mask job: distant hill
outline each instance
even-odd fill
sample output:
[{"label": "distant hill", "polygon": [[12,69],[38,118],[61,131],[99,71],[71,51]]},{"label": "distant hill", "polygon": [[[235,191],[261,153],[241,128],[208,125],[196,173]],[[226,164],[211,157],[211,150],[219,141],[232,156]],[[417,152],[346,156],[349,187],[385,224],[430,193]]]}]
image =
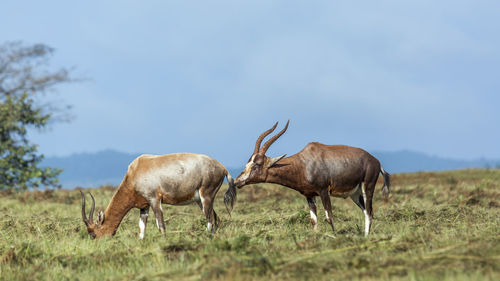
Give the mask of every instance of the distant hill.
[{"label": "distant hill", "polygon": [[[64,188],[73,188],[77,186],[88,187],[95,187],[106,184],[117,185],[121,182],[131,161],[136,158],[140,154],[134,154],[118,152],[113,150],[106,150],[94,153],[79,153],[64,157],[46,157],[41,165],[64,169],[64,171],[60,176],[60,181]],[[398,151],[396,152],[374,152],[373,155],[377,157],[383,165],[384,169],[391,173],[449,170],[469,168],[496,168],[500,167],[500,160],[493,160],[481,159],[469,161],[443,158],[412,151]],[[228,168],[230,173],[235,179],[239,174],[243,168],[234,167]]]},{"label": "distant hill", "polygon": [[106,150],[94,153],[79,153],[64,157],[48,157],[43,160],[42,165],[45,166],[60,168],[64,170],[59,178],[64,188],[73,188],[77,186],[86,187],[95,187],[107,184],[118,185],[123,178],[131,161],[135,159],[140,154],[132,154],[119,152],[112,150]]},{"label": "distant hill", "polygon": [[433,171],[450,170],[470,168],[496,168],[500,167],[500,159],[496,160],[488,159],[466,160],[451,159],[428,155],[423,153],[411,151],[398,151],[396,152],[374,152],[373,155],[379,159],[385,170],[391,173],[416,172],[421,171]]}]

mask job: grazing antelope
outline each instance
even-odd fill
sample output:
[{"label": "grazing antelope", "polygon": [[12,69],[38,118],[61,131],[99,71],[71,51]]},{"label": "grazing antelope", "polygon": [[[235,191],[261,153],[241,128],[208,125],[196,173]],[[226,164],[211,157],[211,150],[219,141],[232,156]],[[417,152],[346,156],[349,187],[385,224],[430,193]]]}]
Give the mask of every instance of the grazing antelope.
[{"label": "grazing antelope", "polygon": [[264,138],[274,131],[278,123],[260,135],[256,142],[254,151],[244,170],[234,181],[234,185],[239,188],[249,184],[262,183],[273,183],[282,185],[297,191],[306,197],[310,210],[311,221],[314,229],[317,230],[317,213],[315,197],[320,196],[325,212],[327,221],[334,232],[330,196],[347,198],[349,196],[365,215],[365,237],[369,233],[372,217],[372,199],[379,172],[384,176],[384,184],[382,191],[385,196],[389,193],[390,181],[389,175],[382,167],[377,159],[363,149],[340,145],[326,145],[316,142],[309,143],[303,150],[296,154],[285,158],[286,154],[273,158],[269,158],[265,154],[268,149],[288,128],[289,120],[284,129],[270,139],[261,147],[260,146]]},{"label": "grazing antelope", "polygon": [[208,221],[207,229],[213,233],[219,222],[216,213],[213,209],[213,204],[216,195],[226,176],[228,180],[229,188],[225,196],[226,209],[229,213],[236,197],[236,193],[233,180],[227,170],[221,163],[206,155],[189,153],[179,153],[164,155],[143,155],[138,157],[129,165],[128,170],[121,184],[117,189],[104,213],[100,211],[97,217],[97,221],[93,223],[93,214],[95,206],[94,198],[91,193],[92,207],[88,218],[86,217],[85,204],[85,197],[82,192],[82,217],[91,238],[114,235],[120,223],[129,210],[135,207],[140,209],[139,229],[140,228],[139,238],[143,240],[150,207],[152,208],[156,218],[157,226],[161,233],[165,233],[165,228],[161,204],[184,205],[193,202],[198,203]]}]

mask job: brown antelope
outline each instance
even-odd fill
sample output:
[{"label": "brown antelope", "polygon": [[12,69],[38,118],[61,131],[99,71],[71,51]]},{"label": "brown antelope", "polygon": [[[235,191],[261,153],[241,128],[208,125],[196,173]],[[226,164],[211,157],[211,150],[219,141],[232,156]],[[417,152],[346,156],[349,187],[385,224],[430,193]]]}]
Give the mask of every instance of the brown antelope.
[{"label": "brown antelope", "polygon": [[229,213],[236,197],[236,191],[231,177],[227,170],[221,163],[206,155],[187,153],[179,153],[164,155],[143,155],[138,157],[129,165],[128,170],[121,184],[117,189],[104,213],[100,211],[97,217],[97,221],[93,223],[93,214],[95,206],[94,198],[91,193],[92,207],[88,218],[86,217],[85,204],[85,197],[82,192],[82,217],[91,238],[114,235],[124,216],[134,207],[140,209],[139,229],[140,228],[139,238],[143,240],[150,207],[152,208],[156,218],[157,226],[162,234],[166,231],[161,204],[182,205],[195,202],[199,205],[208,221],[207,229],[213,233],[219,222],[216,213],[213,209],[213,205],[216,194],[227,176],[229,188],[225,195],[226,208]]},{"label": "brown antelope", "polygon": [[244,170],[234,181],[234,185],[239,188],[245,185],[259,183],[273,183],[282,185],[297,191],[306,197],[310,210],[311,221],[315,230],[317,229],[317,213],[315,197],[320,196],[325,212],[327,221],[334,232],[330,196],[347,198],[349,196],[365,215],[365,237],[369,232],[373,214],[372,205],[372,199],[379,172],[384,176],[384,184],[382,191],[385,196],[389,193],[390,181],[389,175],[382,167],[377,159],[363,149],[340,145],[326,145],[316,142],[309,143],[303,150],[296,154],[285,158],[286,154],[271,159],[265,155],[268,149],[288,128],[289,120],[283,130],[271,138],[261,148],[260,145],[264,138],[274,131],[278,123],[260,135],[256,142],[254,151]]}]

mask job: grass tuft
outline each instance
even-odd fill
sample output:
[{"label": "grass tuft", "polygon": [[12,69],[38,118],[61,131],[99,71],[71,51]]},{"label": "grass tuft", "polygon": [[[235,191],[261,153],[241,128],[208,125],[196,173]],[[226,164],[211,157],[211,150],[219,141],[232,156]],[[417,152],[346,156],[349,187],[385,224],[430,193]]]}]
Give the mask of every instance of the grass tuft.
[{"label": "grass tuft", "polygon": [[[378,185],[374,201],[374,220],[370,236],[363,237],[364,216],[351,200],[332,199],[335,234],[324,220],[324,211],[318,203],[318,231],[312,231],[306,199],[296,192],[280,186],[263,184],[248,186],[240,190],[231,218],[224,212],[223,195],[227,186],[222,187],[214,207],[221,218],[221,226],[213,236],[205,230],[206,222],[197,206],[165,206],[166,235],[160,235],[153,220],[148,223],[144,241],[137,238],[139,211],[134,208],[124,219],[114,238],[91,240],[81,220],[80,194],[78,190],[67,190],[23,192],[0,192],[0,280],[165,280],[280,280],[287,279],[312,280],[498,280],[500,276],[500,170],[468,170],[433,173],[428,172],[392,175],[392,192],[385,203]],[[96,199],[96,209],[105,209],[115,189],[111,185],[91,190]]]}]

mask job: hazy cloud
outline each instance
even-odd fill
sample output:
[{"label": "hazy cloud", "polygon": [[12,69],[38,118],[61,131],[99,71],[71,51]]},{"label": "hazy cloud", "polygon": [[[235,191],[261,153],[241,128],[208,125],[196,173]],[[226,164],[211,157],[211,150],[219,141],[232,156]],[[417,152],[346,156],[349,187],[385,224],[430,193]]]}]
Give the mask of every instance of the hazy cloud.
[{"label": "hazy cloud", "polygon": [[497,143],[500,135],[494,124],[498,124],[500,41],[500,5],[495,1],[323,1],[312,3],[308,1],[247,1],[243,3],[231,1],[88,1],[76,4],[63,1],[26,2],[18,1],[4,4],[6,13],[0,20],[0,30],[4,40],[23,40],[30,43],[43,42],[57,48],[54,64],[59,65],[76,65],[80,73],[93,78],[93,82],[60,88],[78,118],[71,124],[55,125],[52,132],[35,136],[48,155],[113,148],[130,152],[165,153],[180,151],[205,152],[230,165],[238,165],[246,160],[257,135],[277,121],[292,120],[289,131],[269,153],[297,152],[309,141],[350,144],[373,150],[411,149],[448,157],[500,157]]}]

